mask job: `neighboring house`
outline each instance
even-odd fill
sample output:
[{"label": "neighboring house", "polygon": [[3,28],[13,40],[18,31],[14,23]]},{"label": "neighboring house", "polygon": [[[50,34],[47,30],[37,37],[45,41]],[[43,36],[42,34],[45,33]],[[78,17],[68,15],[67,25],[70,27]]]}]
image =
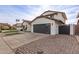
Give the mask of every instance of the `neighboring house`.
[{"label": "neighboring house", "polygon": [[12,26],[15,28],[19,31],[31,31],[31,27],[30,22],[32,21],[23,20],[23,22],[22,23],[18,22]]},{"label": "neighboring house", "polygon": [[19,31],[21,31],[23,28],[22,23],[17,23],[12,26],[14,27]]},{"label": "neighboring house", "polygon": [[75,34],[79,35],[79,13],[76,18],[78,19],[77,24],[76,26],[75,24]]},{"label": "neighboring house", "polygon": [[11,29],[11,26],[7,23],[0,23],[0,29],[3,30],[7,30]]},{"label": "neighboring house", "polygon": [[15,28],[16,28],[16,24],[11,25]]},{"label": "neighboring house", "polygon": [[59,34],[59,26],[64,25],[65,25],[65,21],[67,20],[66,14],[63,12],[53,11],[47,10],[49,11],[46,11],[42,14],[34,19],[31,23],[31,32],[43,33],[48,34],[53,34],[51,35]]},{"label": "neighboring house", "polygon": [[31,31],[31,23],[30,25],[31,21],[25,20],[24,19],[22,25],[23,27],[23,31]]},{"label": "neighboring house", "polygon": [[76,26],[75,24],[75,34],[78,35],[79,35],[79,19]]}]

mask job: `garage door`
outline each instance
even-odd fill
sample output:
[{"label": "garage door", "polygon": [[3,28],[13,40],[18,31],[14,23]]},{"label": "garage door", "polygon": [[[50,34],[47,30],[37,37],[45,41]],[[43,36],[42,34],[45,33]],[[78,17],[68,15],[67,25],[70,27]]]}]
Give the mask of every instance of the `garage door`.
[{"label": "garage door", "polygon": [[59,26],[59,34],[70,34],[70,25],[62,25],[64,26]]},{"label": "garage door", "polygon": [[33,32],[40,33],[50,34],[50,24],[37,24],[33,25]]}]

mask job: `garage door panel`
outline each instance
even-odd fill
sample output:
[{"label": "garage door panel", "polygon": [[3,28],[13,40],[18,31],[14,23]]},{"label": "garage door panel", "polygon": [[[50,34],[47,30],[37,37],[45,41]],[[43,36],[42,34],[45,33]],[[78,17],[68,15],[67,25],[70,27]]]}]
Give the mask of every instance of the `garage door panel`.
[{"label": "garage door panel", "polygon": [[40,33],[50,34],[50,24],[37,24],[33,25],[33,32]]}]

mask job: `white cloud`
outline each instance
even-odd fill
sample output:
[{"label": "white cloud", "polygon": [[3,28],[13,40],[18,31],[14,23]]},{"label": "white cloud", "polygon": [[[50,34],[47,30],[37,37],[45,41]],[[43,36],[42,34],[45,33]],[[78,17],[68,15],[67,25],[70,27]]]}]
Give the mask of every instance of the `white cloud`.
[{"label": "white cloud", "polygon": [[22,19],[20,20],[24,19],[29,20],[33,20],[33,19],[41,14],[47,10],[61,11],[66,13],[68,19],[67,23],[76,23],[77,19],[76,21],[76,16],[79,11],[79,7],[75,5],[70,5],[72,6],[66,5],[68,6],[64,5],[37,5],[39,6],[35,5],[26,5],[22,6],[22,5],[18,7],[14,6],[7,6],[3,7],[5,6],[0,6],[0,22],[7,22],[11,24],[14,24],[16,21],[16,19]]}]

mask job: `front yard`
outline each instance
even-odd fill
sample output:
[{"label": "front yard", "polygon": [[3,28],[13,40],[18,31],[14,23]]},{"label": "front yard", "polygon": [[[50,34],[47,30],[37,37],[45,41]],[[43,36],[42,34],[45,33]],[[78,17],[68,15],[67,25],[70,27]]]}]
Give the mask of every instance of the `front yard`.
[{"label": "front yard", "polygon": [[2,30],[2,33],[6,35],[4,36],[16,35],[17,34],[21,34],[19,31],[15,30]]}]

